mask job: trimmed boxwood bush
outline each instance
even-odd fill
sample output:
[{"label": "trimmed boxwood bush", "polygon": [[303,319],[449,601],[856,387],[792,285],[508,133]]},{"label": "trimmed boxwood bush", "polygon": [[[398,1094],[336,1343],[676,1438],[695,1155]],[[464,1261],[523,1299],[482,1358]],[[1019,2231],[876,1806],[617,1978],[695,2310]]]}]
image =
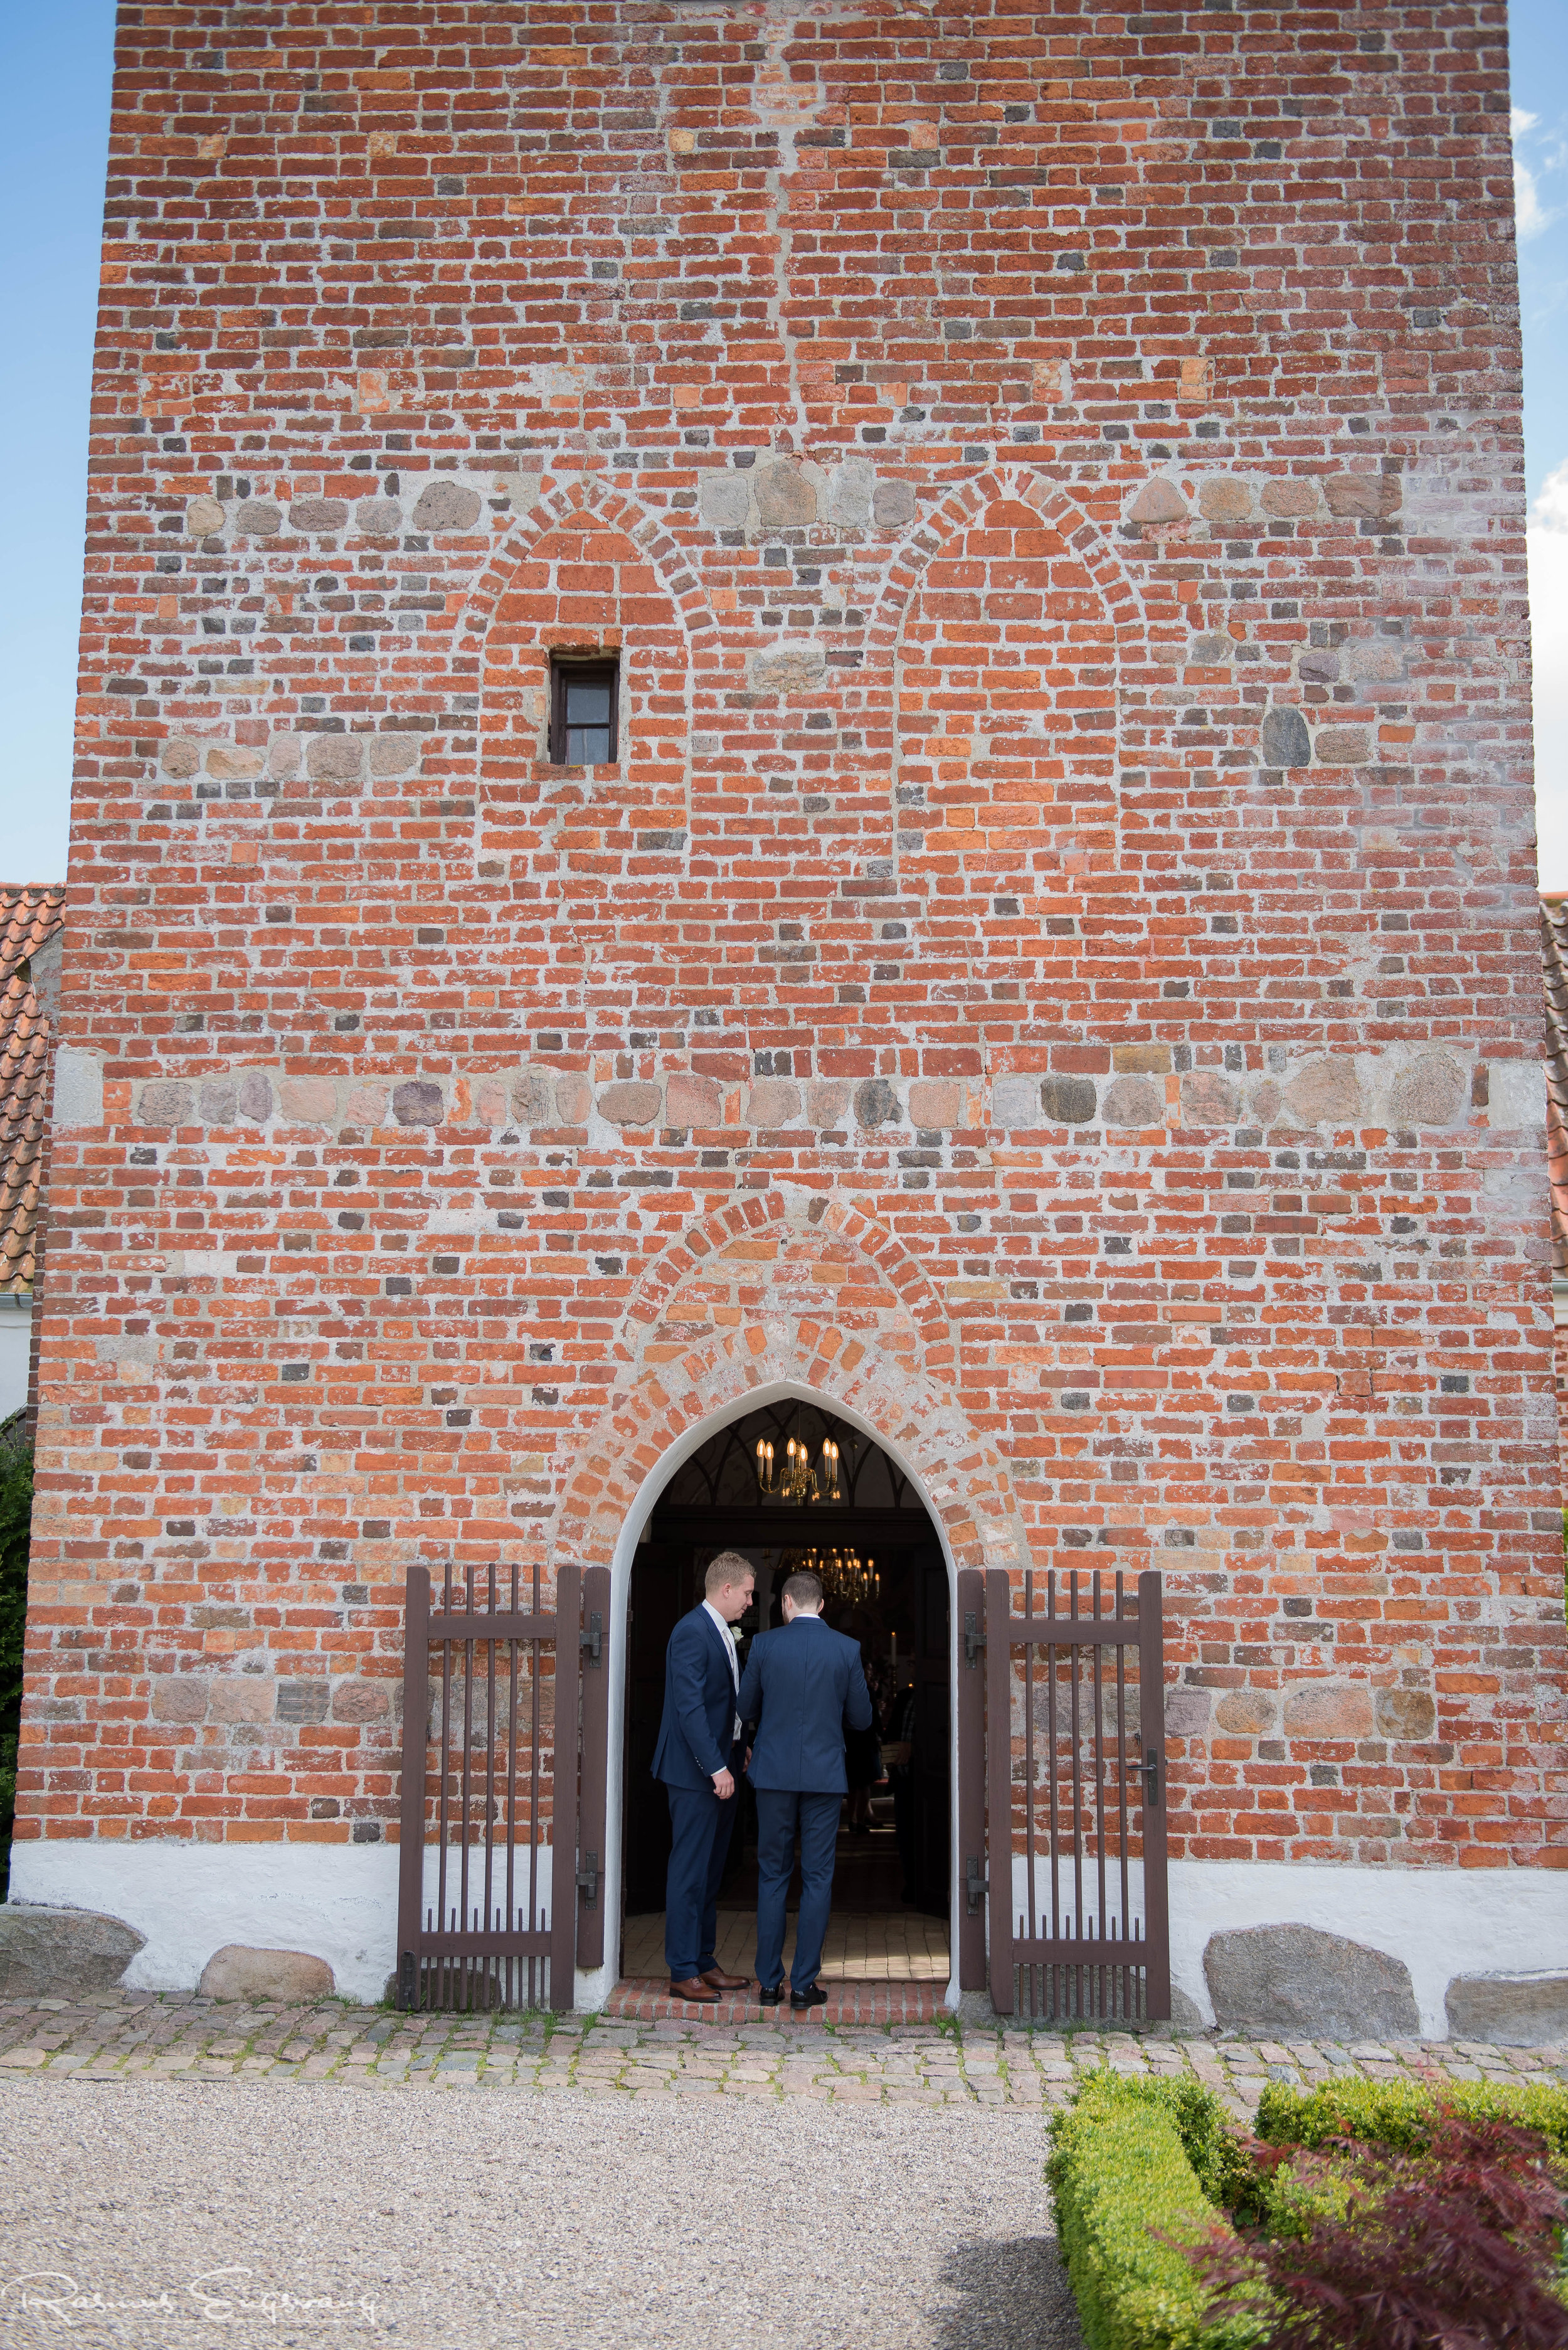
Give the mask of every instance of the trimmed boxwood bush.
[{"label": "trimmed boxwood bush", "polygon": [[[1272,2082],[1262,2092],[1256,2117],[1257,2136],[1269,2143],[1316,2150],[1345,2137],[1379,2144],[1398,2154],[1419,2155],[1427,2150],[1438,2093],[1444,2105],[1466,2120],[1500,2119],[1533,2130],[1545,2139],[1555,2161],[1568,2165],[1568,2088],[1547,2081],[1508,2084],[1491,2082],[1442,2083],[1439,2092],[1408,2080],[1374,2081],[1344,2075],[1308,2093]],[[1222,2188],[1223,2199],[1233,2209],[1235,2198]]]},{"label": "trimmed boxwood bush", "polygon": [[1089,2350],[1245,2350],[1266,2340],[1266,2327],[1254,2316],[1208,2317],[1212,2294],[1192,2265],[1189,2250],[1208,2241],[1239,2252],[1238,2240],[1213,2197],[1226,2191],[1236,2153],[1219,2102],[1194,2082],[1127,2079],[1108,2071],[1094,2074],[1054,2119],[1048,2172],[1061,2243]]}]

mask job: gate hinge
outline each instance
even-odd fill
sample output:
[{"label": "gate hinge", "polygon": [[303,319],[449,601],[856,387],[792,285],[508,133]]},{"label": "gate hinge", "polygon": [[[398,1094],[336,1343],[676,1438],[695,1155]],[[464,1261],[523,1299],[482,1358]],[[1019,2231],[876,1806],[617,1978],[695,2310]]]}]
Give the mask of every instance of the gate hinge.
[{"label": "gate hinge", "polygon": [[989,1879],[981,1876],[981,1864],[979,1856],[970,1856],[967,1860],[966,1879],[967,1914],[972,1917],[979,1914],[981,1898],[989,1891]]},{"label": "gate hinge", "polygon": [[601,1663],[602,1643],[602,1615],[597,1611],[590,1613],[587,1629],[580,1634],[579,1650],[587,1656],[593,1666],[597,1667]]},{"label": "gate hinge", "polygon": [[586,1907],[592,1908],[597,1906],[598,1879],[597,1855],[596,1851],[588,1851],[585,1856],[585,1866],[578,1871],[576,1877],[577,1889],[584,1897]]},{"label": "gate hinge", "polygon": [[1149,1807],[1157,1807],[1160,1801],[1159,1776],[1159,1748],[1149,1747],[1139,1767],[1146,1780],[1145,1799]]},{"label": "gate hinge", "polygon": [[975,1666],[979,1652],[987,1646],[985,1635],[979,1631],[977,1612],[968,1611],[964,1620],[964,1643],[966,1666],[971,1669]]},{"label": "gate hinge", "polygon": [[402,2012],[415,2012],[418,2004],[416,1960],[412,1950],[406,1950],[402,1952],[400,1965],[398,2006]]}]

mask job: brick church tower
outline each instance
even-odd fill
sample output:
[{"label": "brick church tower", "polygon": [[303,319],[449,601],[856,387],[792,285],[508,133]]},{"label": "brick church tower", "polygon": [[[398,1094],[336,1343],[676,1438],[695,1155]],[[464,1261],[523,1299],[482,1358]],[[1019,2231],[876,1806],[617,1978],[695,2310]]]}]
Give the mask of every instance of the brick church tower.
[{"label": "brick church tower", "polygon": [[[616,1980],[626,1866],[628,1611],[640,1542],[680,1464],[747,1414],[818,1412],[898,1466],[950,1573],[1162,1575],[1170,1953],[1179,2016],[1224,2019],[1228,1964],[1280,1970],[1310,1928],[1432,2033],[1535,1986],[1568,1947],[1563,1630],[1532,818],[1520,390],[1504,8],[898,5],[900,0],[374,0],[120,9],[99,341],[15,1898],[111,1912],[146,1938],[130,1981],[192,1983],[222,1944],[302,1949],[375,1993],[394,1966],[408,1569],[609,1575],[601,1948],[573,1988],[595,2004]],[[947,1864],[957,1953],[974,1785],[956,1756]]]}]

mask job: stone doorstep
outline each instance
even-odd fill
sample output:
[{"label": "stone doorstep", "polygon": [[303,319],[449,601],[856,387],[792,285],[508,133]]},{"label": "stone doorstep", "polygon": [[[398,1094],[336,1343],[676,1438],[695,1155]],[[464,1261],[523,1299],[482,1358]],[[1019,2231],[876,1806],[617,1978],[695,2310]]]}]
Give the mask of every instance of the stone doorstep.
[{"label": "stone doorstep", "polygon": [[787,2022],[795,2026],[809,2021],[836,2024],[934,2024],[950,2012],[937,2002],[937,1986],[929,1982],[859,1983],[831,1987],[826,2003],[805,2011],[792,2010],[785,2000],[780,2008],[764,2007],[753,1997],[740,1994],[710,2004],[676,2001],[656,1981],[622,1981],[611,1994],[603,2013],[615,2020],[640,2022],[725,2025]]}]

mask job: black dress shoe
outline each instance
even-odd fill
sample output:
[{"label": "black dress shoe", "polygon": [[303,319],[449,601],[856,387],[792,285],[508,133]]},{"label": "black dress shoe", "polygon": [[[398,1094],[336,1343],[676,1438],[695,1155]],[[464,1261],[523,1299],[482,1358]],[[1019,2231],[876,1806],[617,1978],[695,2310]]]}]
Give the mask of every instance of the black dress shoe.
[{"label": "black dress shoe", "polygon": [[826,2004],[827,1994],[819,1983],[815,1983],[803,1991],[791,1989],[790,2002],[792,2010],[804,2011],[816,2005]]},{"label": "black dress shoe", "polygon": [[782,1982],[770,1987],[759,1986],[757,1993],[758,2003],[766,2006],[776,2006],[781,2002],[783,1996],[783,1987]]}]

